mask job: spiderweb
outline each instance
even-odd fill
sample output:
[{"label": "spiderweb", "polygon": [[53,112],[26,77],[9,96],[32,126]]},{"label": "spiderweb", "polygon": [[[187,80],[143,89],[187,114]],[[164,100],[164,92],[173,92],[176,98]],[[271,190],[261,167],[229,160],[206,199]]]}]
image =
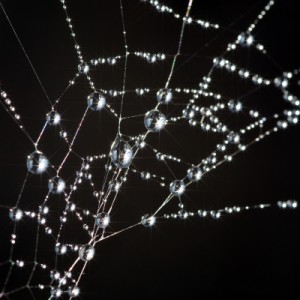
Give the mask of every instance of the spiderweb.
[{"label": "spiderweb", "polygon": [[[118,44],[122,45],[118,54],[110,56],[85,56],[84,34],[77,36],[77,25],[72,19],[72,5],[67,1],[61,0],[61,5],[75,50],[77,69],[57,99],[49,96],[2,4],[1,8],[38,81],[50,108],[36,138],[32,132],[38,130],[28,125],[18,112],[19,100],[14,98],[11,92],[1,87],[1,105],[22,131],[31,144],[26,163],[27,172],[15,203],[1,204],[1,209],[5,210],[11,226],[9,251],[0,266],[6,274],[1,289],[0,298],[9,299],[25,291],[34,299],[37,292],[49,299],[64,297],[71,299],[80,295],[80,281],[87,266],[91,263],[101,243],[124,232],[139,226],[151,227],[167,219],[209,218],[218,219],[225,215],[235,214],[250,210],[260,210],[275,206],[292,209],[297,208],[297,201],[291,200],[237,205],[211,209],[205,209],[187,197],[192,186],[200,183],[220,166],[235,159],[236,155],[246,150],[252,145],[277,132],[298,124],[300,100],[294,92],[299,72],[298,68],[269,77],[267,72],[253,70],[252,65],[246,67],[242,58],[250,49],[259,61],[269,56],[264,45],[256,40],[254,32],[275,3],[269,0],[243,32],[231,32],[231,40],[221,47],[221,52],[207,58],[205,64],[200,63],[201,56],[191,46],[192,54],[184,54],[183,50],[186,36],[191,34],[190,25],[197,32],[203,30],[211,32],[217,38],[226,28],[218,24],[192,16],[193,0],[189,0],[182,14],[158,1],[142,0],[144,9],[161,13],[175,29],[170,36],[171,50],[157,52],[138,50],[132,46],[135,31],[140,29],[140,23],[132,25],[127,17],[136,12],[128,10],[122,0],[114,3],[115,7],[107,9],[107,13],[120,21],[117,27]],[[123,203],[131,195],[139,195],[140,203],[125,202],[133,212],[128,214]],[[270,95],[276,96],[276,103],[271,107],[262,100]],[[204,77],[196,68],[205,66]],[[151,184],[146,196],[144,182]],[[75,108],[70,105],[70,98],[76,99]],[[185,153],[181,145],[192,145]],[[238,96],[234,90],[236,84],[240,85]],[[21,248],[27,241],[32,247]],[[158,37],[159,25],[153,29]],[[148,76],[156,78],[151,82]]]}]

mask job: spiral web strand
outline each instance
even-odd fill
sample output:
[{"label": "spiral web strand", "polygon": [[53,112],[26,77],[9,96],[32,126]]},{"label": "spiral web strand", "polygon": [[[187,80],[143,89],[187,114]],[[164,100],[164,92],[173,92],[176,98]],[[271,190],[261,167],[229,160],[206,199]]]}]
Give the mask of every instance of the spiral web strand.
[{"label": "spiral web strand", "polygon": [[[189,0],[184,15],[177,14],[171,7],[154,0],[143,0],[146,7],[165,14],[180,23],[180,31],[177,38],[177,51],[173,54],[145,52],[131,48],[127,35],[126,11],[123,1],[119,2],[119,16],[122,24],[123,52],[119,55],[87,59],[82,52],[79,40],[65,0],[60,0],[75,48],[78,61],[78,70],[59,97],[54,101],[50,99],[23,47],[24,52],[51,106],[37,139],[33,138],[22,122],[21,118],[17,111],[17,99],[11,101],[10,92],[1,89],[1,105],[31,142],[33,150],[27,161],[28,170],[14,206],[1,206],[9,215],[13,224],[9,257],[1,261],[0,268],[6,268],[7,272],[0,294],[0,298],[7,299],[24,290],[28,290],[32,298],[35,299],[34,290],[43,290],[48,300],[65,296],[71,299],[79,295],[80,281],[88,264],[101,242],[138,226],[152,227],[158,220],[173,219],[185,219],[194,217],[219,219],[224,215],[244,212],[250,210],[266,209],[275,206],[284,209],[294,209],[299,204],[294,200],[279,201],[275,204],[271,203],[228,207],[212,210],[197,209],[192,211],[186,208],[183,198],[189,186],[198,182],[221,165],[232,161],[236,155],[258,142],[277,132],[298,124],[300,99],[289,90],[290,83],[299,75],[299,68],[280,74],[275,78],[267,78],[235,63],[233,54],[245,48],[251,48],[263,55],[268,55],[264,46],[255,40],[253,32],[274,4],[274,1],[269,1],[246,30],[237,34],[236,39],[229,43],[226,50],[220,55],[211,59],[211,67],[195,89],[173,86],[172,82],[185,39],[186,27],[193,24],[201,30],[222,30],[222,26],[192,17],[193,0]],[[171,126],[187,122],[190,126],[213,135],[221,136],[221,140],[209,155],[195,163],[165,152],[147,142],[149,135],[155,135]],[[120,195],[125,187],[130,176],[153,182],[168,195],[160,200],[160,204],[147,214],[114,231],[109,230],[109,222]],[[232,99],[218,92],[212,84],[216,73],[222,71],[234,75],[250,84],[251,88],[244,96],[251,94],[258,89],[264,88],[277,90],[286,104],[284,110],[266,116],[258,111],[242,105],[242,98]],[[111,145],[104,153],[83,155],[74,150],[80,133],[92,110],[97,111],[102,110],[109,114],[118,125]],[[59,106],[68,92],[76,87],[80,79],[87,80],[89,87],[88,104],[82,112],[73,133],[66,131],[59,110]],[[159,88],[138,87],[133,90],[127,88],[131,60],[140,60],[146,64],[163,63],[168,70],[167,76]],[[27,219],[33,219],[36,231],[32,259],[24,261],[15,255],[15,249],[18,245],[18,226]],[[27,210],[23,208],[24,189],[29,185],[32,177],[45,172],[49,175],[49,189],[36,205],[34,209]],[[122,70],[122,86],[120,90],[111,90],[98,87],[93,75],[103,64],[111,67],[118,65]],[[52,164],[50,156],[46,151],[41,152],[44,136],[51,127],[59,127],[59,134],[67,148],[60,162]],[[150,111],[132,115],[125,115],[124,109],[126,105],[127,95],[132,95],[157,97],[157,103]],[[143,150],[148,151],[155,160],[168,169],[167,175],[140,169],[135,162]],[[80,224],[86,236],[77,243],[70,243],[64,231],[71,215]],[[87,184],[91,190],[93,201],[96,206],[92,209],[86,209],[74,200],[82,184]],[[144,120],[146,129],[136,135],[127,135],[123,129],[124,122],[135,119]],[[12,289],[8,288],[12,276],[15,270],[25,268],[29,271],[24,285]],[[81,162],[74,177],[66,182],[62,175],[66,165],[73,155]],[[179,114],[165,116],[162,112],[165,106],[172,107],[174,98],[182,97],[189,99],[180,107]],[[51,263],[40,255],[42,235],[51,241],[53,258]],[[241,127],[232,129],[231,124],[227,125],[228,115],[235,115],[243,112],[247,117],[247,124]],[[54,215],[49,214],[49,202],[59,194],[64,207]],[[106,168],[99,188],[91,170],[99,163]],[[173,165],[179,165],[186,170],[186,176],[176,176]],[[36,274],[45,274],[40,282],[36,282]],[[62,264],[60,258],[69,255],[68,259]],[[12,23],[10,23],[16,37],[22,46]],[[115,105],[114,99],[120,99],[120,106]],[[1,3],[2,10],[9,20],[4,8]],[[179,207],[170,206],[174,201]],[[57,226],[50,226],[56,222]]]}]

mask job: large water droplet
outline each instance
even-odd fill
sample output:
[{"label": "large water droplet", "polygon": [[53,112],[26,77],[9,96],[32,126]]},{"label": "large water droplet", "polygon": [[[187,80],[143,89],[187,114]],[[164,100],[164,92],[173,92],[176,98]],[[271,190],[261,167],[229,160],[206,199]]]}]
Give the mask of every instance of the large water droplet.
[{"label": "large water droplet", "polygon": [[172,91],[169,89],[162,88],[164,89],[160,89],[157,93],[157,101],[162,104],[166,104],[170,102],[172,99]]},{"label": "large water droplet", "polygon": [[87,244],[80,247],[78,252],[79,254],[79,258],[84,261],[89,261],[94,258],[95,252],[95,248],[91,245]]},{"label": "large water droplet", "polygon": [[66,186],[65,182],[61,177],[58,176],[51,178],[49,181],[48,187],[50,192],[54,194],[59,194],[63,192]]},{"label": "large water droplet", "polygon": [[111,159],[112,161],[117,167],[122,168],[127,168],[130,164],[132,160],[133,154],[133,152],[131,146],[121,138],[119,136],[113,144],[111,151]]},{"label": "large water droplet", "polygon": [[87,74],[89,71],[89,65],[85,63],[80,63],[78,66],[78,70],[80,74]]},{"label": "large water droplet", "polygon": [[68,295],[71,297],[75,297],[79,296],[80,292],[80,289],[76,286],[71,286],[73,287],[69,287],[68,291]]},{"label": "large water droplet", "polygon": [[49,163],[48,159],[47,159],[43,153],[39,151],[35,151],[30,155],[28,156],[27,161],[27,170],[33,174],[41,174],[45,172],[48,167]]},{"label": "large water droplet", "polygon": [[150,216],[147,214],[148,215],[144,215],[141,219],[142,226],[143,224],[145,227],[149,227],[153,226],[156,222],[156,220],[155,216]]},{"label": "large water droplet", "polygon": [[185,185],[183,180],[173,180],[175,181],[171,182],[170,187],[170,192],[175,196],[180,196],[184,193],[185,189]]},{"label": "large water droplet", "polygon": [[144,122],[146,129],[152,132],[156,132],[161,130],[165,126],[167,121],[165,115],[159,111],[157,110],[153,110],[148,112],[147,112],[144,119]]},{"label": "large water droplet", "polygon": [[59,114],[55,111],[49,111],[51,112],[47,113],[46,118],[48,124],[52,126],[55,126],[59,124],[61,120],[61,118],[60,114]]},{"label": "large water droplet", "polygon": [[114,192],[118,192],[121,186],[121,184],[118,180],[114,179],[110,181],[109,184],[109,188],[108,186],[109,191]]},{"label": "large water droplet", "polygon": [[202,176],[202,172],[200,168],[198,167],[193,167],[189,169],[188,168],[187,175],[189,180],[192,181],[198,181],[200,180]]},{"label": "large water droplet", "polygon": [[87,104],[90,109],[94,111],[99,111],[104,107],[106,103],[106,99],[105,98],[102,94],[98,92],[95,92],[89,95],[87,100]]},{"label": "large water droplet", "polygon": [[103,212],[98,214],[95,221],[97,226],[100,228],[104,229],[109,225],[110,221],[110,217],[108,213]]}]

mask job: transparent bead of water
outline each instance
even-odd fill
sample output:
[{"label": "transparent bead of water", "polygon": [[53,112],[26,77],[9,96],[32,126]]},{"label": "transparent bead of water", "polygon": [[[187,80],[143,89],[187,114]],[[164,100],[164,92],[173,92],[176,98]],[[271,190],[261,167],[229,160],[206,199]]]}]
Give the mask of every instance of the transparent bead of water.
[{"label": "transparent bead of water", "polygon": [[95,92],[91,94],[90,94],[87,99],[87,104],[90,109],[94,111],[99,111],[103,109],[105,107],[106,101],[105,97],[100,93],[99,92]]},{"label": "transparent bead of water", "polygon": [[62,255],[66,253],[67,251],[67,246],[64,244],[57,243],[55,247],[55,251],[57,254]]},{"label": "transparent bead of water", "polygon": [[199,181],[200,180],[202,176],[202,172],[200,168],[198,167],[191,167],[193,168],[189,168],[187,172],[187,176],[189,180],[195,182],[195,181]]},{"label": "transparent bead of water", "polygon": [[287,119],[288,123],[293,124],[291,125],[296,125],[297,124],[299,120],[297,116],[288,116]]},{"label": "transparent bead of water", "polygon": [[61,120],[61,118],[60,114],[55,111],[49,111],[51,112],[47,113],[46,118],[48,124],[52,126],[55,126],[59,124]]},{"label": "transparent bead of water", "polygon": [[161,153],[157,153],[156,156],[157,159],[162,161],[165,160],[165,155]]},{"label": "transparent bead of water", "polygon": [[91,245],[87,244],[80,247],[78,252],[79,256],[80,259],[84,261],[89,261],[93,259],[95,254],[95,248]]},{"label": "transparent bead of water", "polygon": [[184,220],[185,219],[189,218],[187,217],[189,216],[187,211],[183,208],[180,210],[179,209],[178,216],[179,218]]},{"label": "transparent bead of water", "polygon": [[287,202],[287,207],[290,208],[294,209],[298,207],[298,202],[295,200],[287,200],[286,204]]},{"label": "transparent bead of water", "polygon": [[278,201],[277,204],[279,208],[285,209],[287,208],[292,209],[296,209],[298,206],[298,202],[294,200],[289,200],[287,201]]},{"label": "transparent bead of water", "polygon": [[51,234],[52,233],[52,229],[48,227],[45,228],[45,233],[47,234]]},{"label": "transparent bead of water", "polygon": [[143,224],[146,227],[151,227],[156,223],[156,219],[155,216],[150,216],[147,214],[148,215],[144,215],[141,219],[142,226]]},{"label": "transparent bead of water", "polygon": [[111,151],[111,159],[114,164],[118,167],[121,168],[127,168],[130,164],[132,160],[133,154],[133,152],[131,146],[121,138],[119,136],[113,144]]},{"label": "transparent bead of water", "polygon": [[63,192],[66,186],[65,182],[61,177],[57,176],[55,176],[49,180],[48,187],[50,192],[54,194],[59,194]]},{"label": "transparent bead of water", "polygon": [[50,278],[56,280],[58,280],[60,277],[60,273],[59,272],[55,270],[51,270],[50,273]]},{"label": "transparent bead of water", "polygon": [[52,289],[51,292],[51,296],[54,298],[60,298],[62,295],[62,290],[59,288],[54,288],[56,289]]},{"label": "transparent bead of water", "polygon": [[182,113],[183,117],[186,119],[193,119],[195,116],[195,112],[194,108],[193,108],[190,106],[189,106],[183,110]]},{"label": "transparent bead of water", "polygon": [[162,104],[166,104],[170,102],[172,99],[172,91],[169,89],[162,88],[164,89],[160,89],[157,93],[157,101]]},{"label": "transparent bead of water", "polygon": [[211,211],[210,213],[211,217],[215,219],[219,219],[221,216],[221,212],[217,211]]},{"label": "transparent bead of water", "polygon": [[35,151],[27,157],[27,168],[30,173],[35,174],[40,174],[44,173],[47,169],[49,164],[49,162],[45,155],[41,152],[39,151]]},{"label": "transparent bead of water", "polygon": [[241,33],[238,37],[238,41],[240,45],[244,46],[248,46],[252,45],[254,41],[254,37],[251,34],[243,32],[244,33]]},{"label": "transparent bead of water", "polygon": [[12,208],[11,210],[10,208],[9,215],[10,219],[13,221],[18,221],[22,219],[23,215],[23,211],[21,209],[17,208]]},{"label": "transparent bead of water", "polygon": [[[284,89],[285,88],[289,85],[289,80],[286,78],[282,78],[278,77],[274,79],[274,83],[276,87],[280,88],[280,87]],[[287,96],[286,94],[283,99],[289,98],[288,94]]]},{"label": "transparent bead of water", "polygon": [[228,109],[232,112],[240,112],[242,109],[242,103],[238,101],[232,100],[231,99],[228,103]]},{"label": "transparent bead of water", "polygon": [[238,144],[240,140],[240,138],[239,134],[238,134],[234,132],[230,132],[227,136],[228,142],[232,144]]},{"label": "transparent bead of water", "polygon": [[81,74],[87,74],[89,71],[89,65],[85,63],[82,63],[78,65],[78,72]]},{"label": "transparent bead of water", "polygon": [[115,180],[111,180],[109,184],[109,190],[113,192],[118,192],[121,186],[120,182],[118,180],[114,179]]},{"label": "transparent bead of water", "polygon": [[288,122],[284,120],[281,120],[277,121],[277,127],[280,129],[286,129],[288,126]]},{"label": "transparent bead of water", "polygon": [[80,289],[76,286],[72,286],[74,287],[69,287],[68,291],[68,295],[71,297],[75,297],[79,296],[80,292]]},{"label": "transparent bead of water", "polygon": [[141,171],[141,177],[143,180],[147,180],[151,178],[151,174],[148,172],[143,171],[142,173]]},{"label": "transparent bead of water", "polygon": [[70,212],[75,211],[76,207],[75,203],[69,202],[68,202],[66,206],[66,210]]},{"label": "transparent bead of water", "polygon": [[17,260],[16,262],[16,266],[20,268],[23,268],[24,266],[24,261]]},{"label": "transparent bead of water", "polygon": [[176,196],[180,196],[184,193],[185,189],[185,185],[183,180],[173,180],[175,181],[171,182],[170,187],[169,185],[170,191],[171,193]]},{"label": "transparent bead of water", "polygon": [[117,62],[118,61],[114,58],[112,58],[108,60],[108,63],[111,65],[115,65]]},{"label": "transparent bead of water", "polygon": [[98,214],[95,221],[97,226],[100,228],[104,229],[109,225],[110,221],[110,217],[108,213],[102,212]]},{"label": "transparent bead of water", "polygon": [[154,110],[147,112],[144,118],[144,124],[147,130],[151,131],[152,132],[157,132],[164,128],[167,122],[165,115],[158,110]]}]

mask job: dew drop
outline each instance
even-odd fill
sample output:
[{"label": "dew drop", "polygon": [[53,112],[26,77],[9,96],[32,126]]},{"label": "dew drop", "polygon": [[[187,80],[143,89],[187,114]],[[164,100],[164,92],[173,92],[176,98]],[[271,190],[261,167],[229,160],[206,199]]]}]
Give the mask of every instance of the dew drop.
[{"label": "dew drop", "polygon": [[44,173],[47,169],[49,164],[49,162],[45,155],[41,152],[39,151],[35,151],[27,157],[27,168],[30,173],[35,174],[40,174]]},{"label": "dew drop", "polygon": [[10,208],[9,215],[10,219],[13,221],[18,221],[22,219],[23,215],[23,211],[18,208],[12,208],[11,210]]},{"label": "dew drop", "polygon": [[78,65],[78,72],[81,74],[87,74],[89,71],[89,65],[85,63],[82,63]]},{"label": "dew drop", "polygon": [[238,134],[234,132],[230,132],[227,137],[229,143],[234,144],[238,144],[240,140],[240,138],[239,134]]},{"label": "dew drop", "polygon": [[104,229],[109,225],[110,221],[110,217],[108,213],[103,212],[98,214],[95,221],[97,226],[100,228]]},{"label": "dew drop", "polygon": [[130,164],[132,160],[133,154],[133,152],[131,146],[121,138],[119,137],[118,137],[113,144],[112,147],[110,156],[112,161],[117,167],[122,168],[127,168]]},{"label": "dew drop", "polygon": [[180,196],[184,193],[185,189],[185,185],[183,181],[184,180],[176,180],[172,182],[171,181],[170,187],[169,185],[170,191],[174,196]]},{"label": "dew drop", "polygon": [[105,107],[106,101],[105,97],[100,93],[99,92],[95,92],[91,94],[90,94],[87,99],[87,104],[90,109],[94,111],[99,111],[103,109]]},{"label": "dew drop", "polygon": [[146,227],[151,227],[156,223],[156,219],[155,216],[150,216],[147,214],[148,215],[144,215],[141,219],[142,226],[143,224]]},{"label": "dew drop", "polygon": [[68,295],[71,297],[77,297],[80,293],[80,289],[76,286],[72,286],[74,287],[69,287],[68,291]]},{"label": "dew drop", "polygon": [[62,255],[66,253],[67,251],[67,246],[63,244],[57,243],[55,247],[55,251],[57,254]]},{"label": "dew drop", "polygon": [[57,176],[50,179],[48,185],[49,191],[54,194],[59,194],[63,192],[66,186],[65,182],[61,177]]},{"label": "dew drop", "polygon": [[85,261],[89,261],[93,259],[95,254],[95,248],[91,245],[87,244],[80,247],[78,253],[81,260]]},{"label": "dew drop", "polygon": [[55,111],[49,111],[51,112],[47,113],[46,118],[48,124],[52,126],[55,126],[59,124],[61,120],[61,118],[60,114],[59,114]]},{"label": "dew drop", "polygon": [[169,103],[172,99],[172,91],[169,89],[167,89],[163,88],[165,89],[160,89],[157,93],[157,101],[162,104],[166,104]]},{"label": "dew drop", "polygon": [[167,122],[166,118],[164,114],[157,110],[154,110],[147,112],[144,119],[144,122],[146,129],[152,132],[157,132],[164,128]]},{"label": "dew drop", "polygon": [[200,168],[198,167],[193,167],[189,169],[188,168],[187,175],[189,180],[192,181],[198,181],[200,180],[202,176],[202,172]]}]

